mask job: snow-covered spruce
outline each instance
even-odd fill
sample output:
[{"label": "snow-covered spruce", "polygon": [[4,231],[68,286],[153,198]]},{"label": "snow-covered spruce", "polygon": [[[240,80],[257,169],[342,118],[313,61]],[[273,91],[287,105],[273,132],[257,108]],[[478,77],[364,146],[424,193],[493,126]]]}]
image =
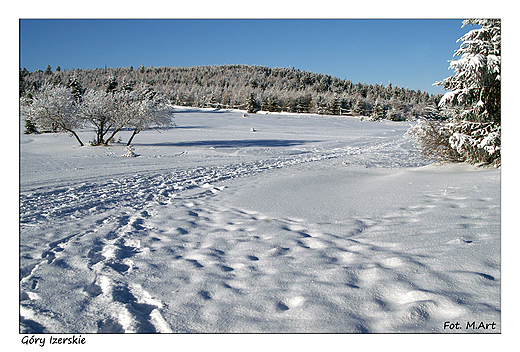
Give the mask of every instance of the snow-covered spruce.
[{"label": "snow-covered spruce", "polygon": [[501,165],[501,32],[499,19],[476,19],[463,21],[463,26],[470,25],[478,25],[482,27],[472,30],[458,40],[462,43],[459,50],[455,52],[454,56],[461,56],[460,59],[451,61],[450,68],[456,70],[454,75],[436,83],[448,91],[439,102],[440,112],[444,119],[432,118],[421,121],[409,130],[409,135],[413,137],[425,156],[431,159],[441,161],[464,161],[475,164],[482,163],[497,166]]}]

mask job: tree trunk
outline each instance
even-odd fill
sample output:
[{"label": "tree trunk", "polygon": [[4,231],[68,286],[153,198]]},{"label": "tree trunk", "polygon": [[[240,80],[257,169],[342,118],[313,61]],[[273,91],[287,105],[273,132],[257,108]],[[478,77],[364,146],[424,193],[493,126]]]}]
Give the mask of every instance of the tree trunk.
[{"label": "tree trunk", "polygon": [[132,141],[136,134],[138,134],[140,131],[137,127],[133,132],[130,138],[127,143],[127,146],[130,146]]},{"label": "tree trunk", "polygon": [[80,146],[84,146],[83,142],[81,141],[79,137],[74,131],[70,130],[68,131],[76,138],[80,145]]},{"label": "tree trunk", "polygon": [[100,145],[102,144],[102,139],[103,141],[102,134],[102,133],[100,129],[99,128],[96,132],[96,138],[95,145],[99,146]]},{"label": "tree trunk", "polygon": [[121,128],[115,130],[114,131],[106,141],[106,142],[104,143],[108,145],[110,142],[121,129]]},{"label": "tree trunk", "polygon": [[101,121],[98,127],[96,132],[97,136],[96,139],[97,137],[96,145],[99,146],[104,144],[104,137],[103,139],[105,132],[104,134],[105,122],[103,121]]}]

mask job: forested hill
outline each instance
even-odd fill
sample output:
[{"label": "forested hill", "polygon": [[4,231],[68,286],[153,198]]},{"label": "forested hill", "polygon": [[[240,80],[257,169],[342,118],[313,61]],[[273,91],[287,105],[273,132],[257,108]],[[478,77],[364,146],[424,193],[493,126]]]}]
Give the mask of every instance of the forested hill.
[{"label": "forested hill", "polygon": [[164,91],[174,104],[201,107],[228,108],[239,108],[254,112],[260,110],[270,111],[305,112],[324,114],[370,116],[376,119],[385,118],[393,120],[404,120],[422,115],[426,107],[436,107],[442,96],[398,87],[393,87],[391,83],[371,85],[330,76],[291,68],[271,68],[263,66],[233,65],[219,66],[175,67],[159,67],[80,69],[64,71],[57,68],[53,72],[49,65],[45,71],[29,72],[25,69],[20,69],[20,96],[30,96],[46,82],[68,86],[72,84],[78,85],[83,90],[88,88],[106,89],[107,85],[115,85],[121,90],[147,85],[158,91]]}]

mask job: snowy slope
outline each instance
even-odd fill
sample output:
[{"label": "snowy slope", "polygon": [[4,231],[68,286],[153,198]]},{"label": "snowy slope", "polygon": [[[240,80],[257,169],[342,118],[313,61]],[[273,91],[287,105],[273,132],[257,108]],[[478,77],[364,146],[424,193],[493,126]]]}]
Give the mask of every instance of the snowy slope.
[{"label": "snowy slope", "polygon": [[[500,332],[500,170],[479,169],[465,165],[427,166],[404,136],[408,123],[362,122],[355,118],[311,115],[269,114],[245,115],[238,111],[177,108],[176,127],[160,133],[153,131],[141,132],[133,142],[138,158],[126,158],[123,143],[107,147],[79,147],[67,135],[21,135],[20,254],[20,332],[86,333],[110,332]],[[496,323],[494,329],[466,329],[467,322]],[[445,321],[462,323],[463,330],[444,330]],[[86,130],[80,134],[85,141],[94,133]]]}]

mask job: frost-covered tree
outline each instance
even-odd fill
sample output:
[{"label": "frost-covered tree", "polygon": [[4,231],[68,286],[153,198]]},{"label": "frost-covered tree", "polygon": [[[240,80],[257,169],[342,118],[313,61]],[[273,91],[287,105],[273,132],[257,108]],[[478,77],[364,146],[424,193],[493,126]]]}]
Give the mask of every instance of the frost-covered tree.
[{"label": "frost-covered tree", "polygon": [[331,115],[339,115],[340,113],[340,101],[338,96],[336,95],[335,94],[333,98],[328,104],[328,113]]},{"label": "frost-covered tree", "polygon": [[387,112],[387,116],[386,118],[391,121],[404,121],[405,119],[400,109],[395,107],[390,107],[388,111]]},{"label": "frost-covered tree", "polygon": [[162,126],[167,124],[163,117],[159,112],[163,111],[156,92],[152,92],[148,89],[137,91],[131,91],[127,90],[107,92],[89,89],[83,96],[82,102],[79,105],[79,114],[88,124],[94,128],[96,135],[91,145],[106,145],[110,143],[119,131],[125,128],[129,128],[133,129],[133,133],[130,139],[129,144],[137,133],[153,125]]},{"label": "frost-covered tree", "polygon": [[106,77],[112,76],[118,84],[110,91],[132,90],[142,84],[148,84],[157,91],[165,92],[176,104],[197,107],[209,106],[245,109],[251,93],[255,96],[257,103],[263,110],[314,113],[327,109],[326,114],[331,113],[326,103],[333,101],[335,94],[341,103],[342,114],[351,109],[355,100],[361,100],[365,107],[365,115],[370,113],[375,101],[379,99],[383,107],[387,107],[392,96],[398,100],[403,114],[418,104],[437,104],[441,96],[429,96],[424,92],[417,92],[382,84],[370,85],[362,83],[354,84],[350,81],[317,73],[302,71],[292,68],[271,68],[260,66],[236,65],[223,65],[219,66],[175,67],[158,67],[147,68],[142,66],[135,70],[127,68],[104,68],[63,71],[45,76],[42,71],[25,74],[20,79],[20,96],[25,96],[36,90],[44,83],[58,77],[62,83],[67,83],[70,77],[76,73],[81,79],[82,89],[104,90]]},{"label": "frost-covered tree", "polygon": [[499,166],[501,162],[501,78],[500,74],[501,52],[501,39],[500,20],[494,19],[472,19],[463,21],[463,27],[469,25],[478,25],[482,28],[469,31],[457,41],[461,43],[460,49],[455,52],[454,56],[460,56],[460,59],[451,61],[450,68],[456,70],[454,75],[436,83],[448,91],[439,102],[440,112],[445,117],[446,121],[441,121],[437,119],[424,119],[409,130],[408,134],[415,139],[425,156],[434,160],[463,161],[471,163],[484,163]]},{"label": "frost-covered tree", "polygon": [[83,93],[83,90],[78,78],[76,74],[73,74],[69,79],[67,84],[67,88],[69,88],[74,96],[77,102],[81,102],[81,97]]},{"label": "frost-covered tree", "polygon": [[173,107],[162,93],[153,91],[153,92],[146,88],[138,92],[133,92],[134,95],[131,102],[127,106],[125,113],[128,114],[128,121],[126,125],[133,130],[132,134],[127,143],[127,146],[130,146],[135,136],[142,131],[151,128],[162,128],[170,126],[173,115]]},{"label": "frost-covered tree", "polygon": [[248,113],[255,113],[260,110],[260,105],[256,99],[254,93],[250,93],[249,99],[247,100],[246,104],[246,108]]},{"label": "frost-covered tree", "polygon": [[121,85],[120,89],[123,91],[132,91],[134,88],[135,82],[131,81],[127,81],[129,80],[125,77],[123,77],[121,84]]},{"label": "frost-covered tree", "polygon": [[46,84],[35,93],[32,98],[32,102],[22,102],[20,109],[22,115],[33,123],[41,131],[45,131],[64,132],[69,133],[74,136],[80,145],[84,145],[75,131],[83,127],[83,121],[78,117],[76,100],[70,90],[64,87]]},{"label": "frost-covered tree", "polygon": [[450,61],[450,69],[455,69],[455,74],[436,84],[449,91],[444,95],[439,104],[442,107],[456,106],[456,117],[463,120],[475,122],[500,122],[501,98],[501,75],[500,71],[501,61],[501,21],[497,19],[472,19],[463,21],[463,27],[469,25],[478,25],[482,27],[470,31],[458,40],[461,44],[460,48],[455,52],[454,56],[460,56],[460,59]]},{"label": "frost-covered tree", "polygon": [[384,117],[384,110],[379,101],[376,101],[376,103],[372,111],[372,113],[370,117],[371,120],[376,121],[382,120]]},{"label": "frost-covered tree", "polygon": [[352,109],[352,113],[354,116],[358,116],[363,114],[364,110],[364,104],[363,100],[360,99],[356,101]]},{"label": "frost-covered tree", "polygon": [[115,77],[113,76],[109,76],[105,82],[105,90],[107,93],[111,93],[115,91],[117,89],[118,83]]},{"label": "frost-covered tree", "polygon": [[94,128],[96,133],[95,138],[91,143],[93,145],[106,145],[105,137],[110,130],[121,126],[117,121],[114,106],[114,99],[111,93],[90,89],[88,89],[84,94],[78,109],[78,114],[83,120]]}]

